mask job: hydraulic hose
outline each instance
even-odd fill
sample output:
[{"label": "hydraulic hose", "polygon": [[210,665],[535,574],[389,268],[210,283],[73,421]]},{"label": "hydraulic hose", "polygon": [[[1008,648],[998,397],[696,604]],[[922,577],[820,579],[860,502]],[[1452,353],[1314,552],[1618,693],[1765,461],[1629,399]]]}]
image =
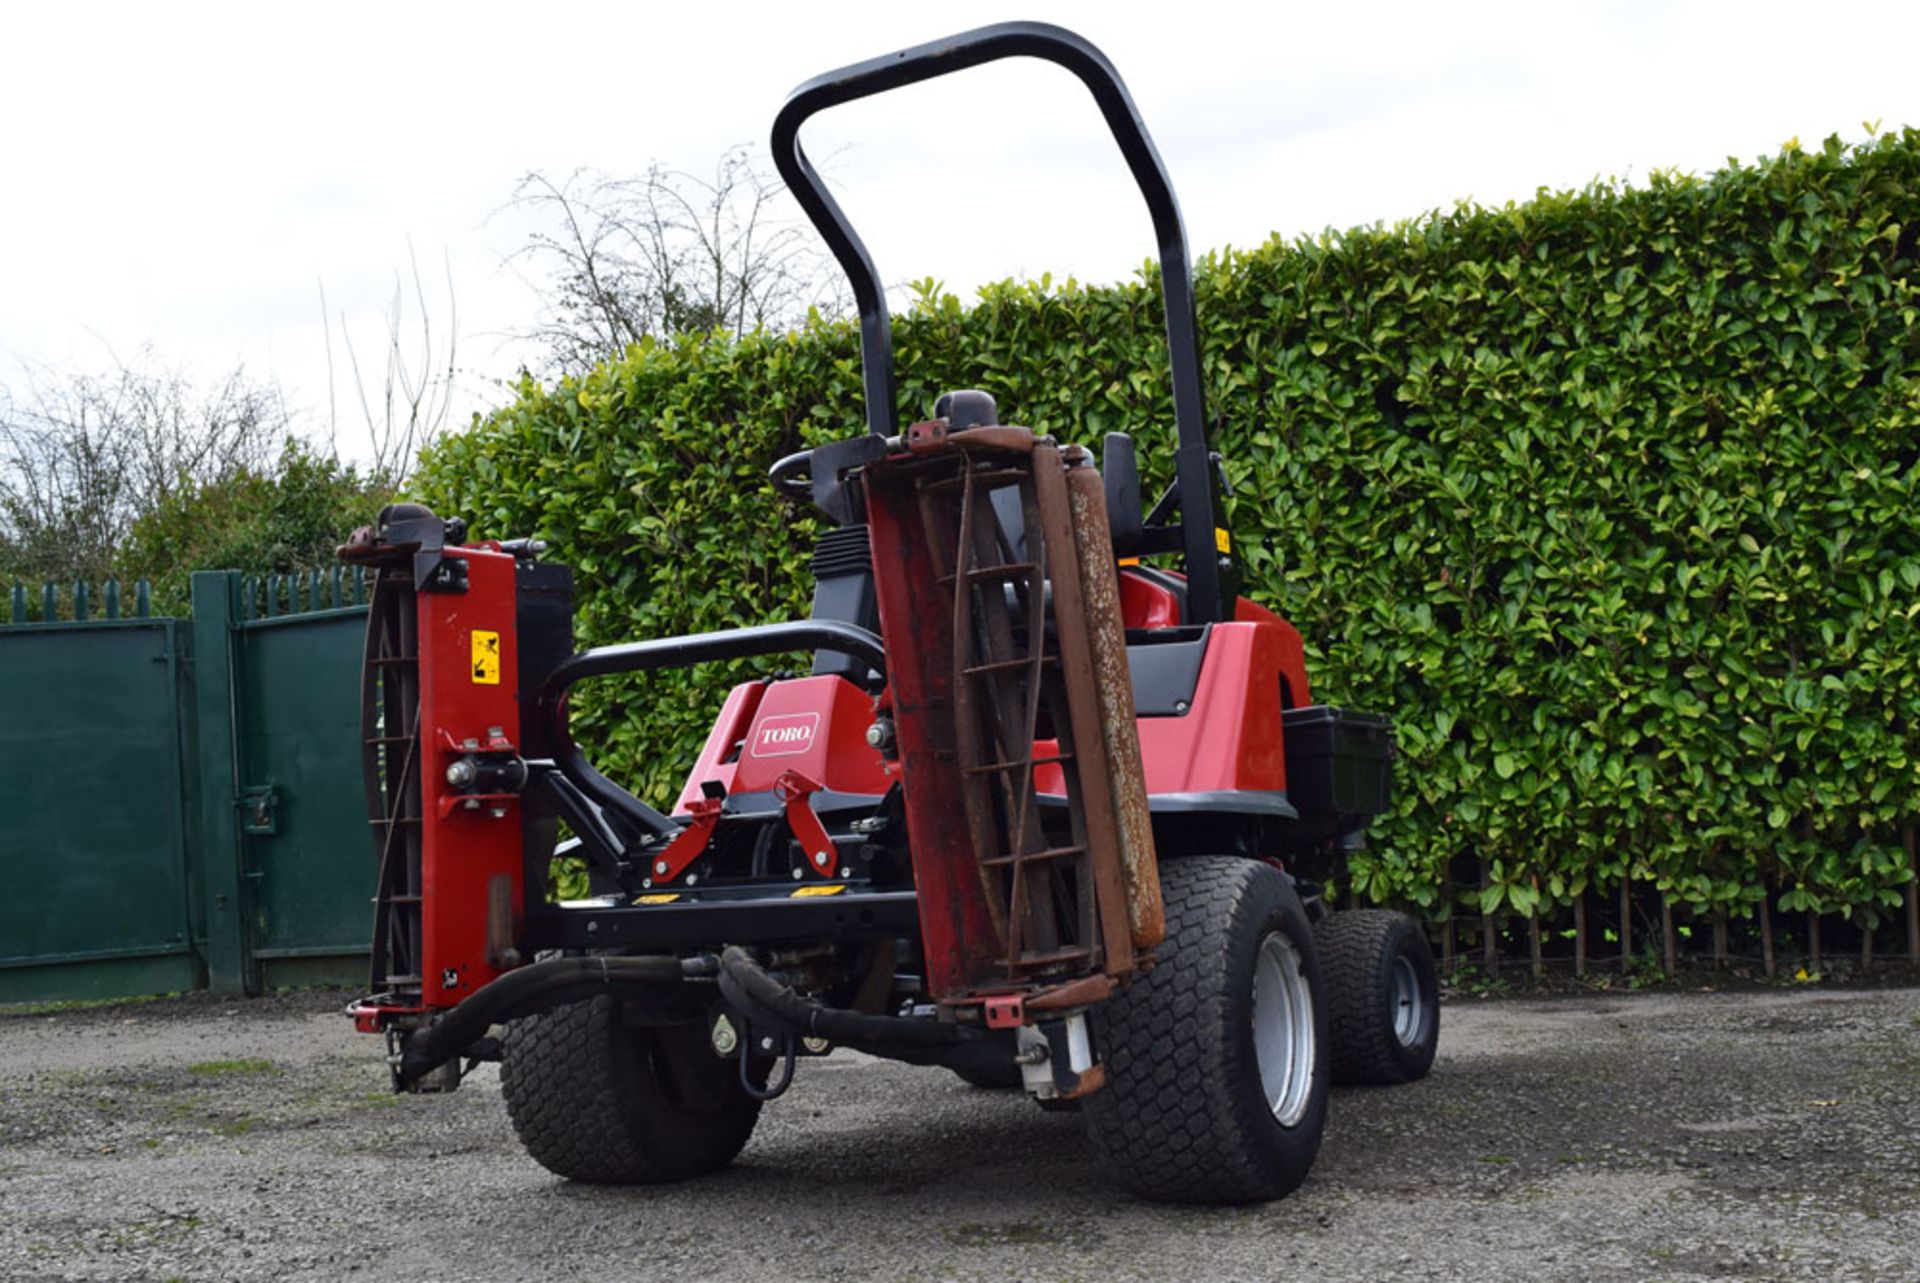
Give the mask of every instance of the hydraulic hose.
[{"label": "hydraulic hose", "polygon": [[874,1042],[929,1046],[950,1045],[963,1037],[962,1027],[937,1022],[873,1015],[823,1005],[816,1000],[801,997],[792,988],[771,977],[742,947],[729,946],[721,954],[719,980],[722,995],[755,1019],[787,1033],[822,1038],[848,1046]]},{"label": "hydraulic hose", "polygon": [[977,1067],[994,1065],[1008,1053],[981,1030],[951,1023],[875,1015],[827,1006],[799,994],[767,973],[744,948],[730,946],[721,954],[718,980],[722,995],[756,1024],[797,1036],[822,1038],[847,1048],[909,1063]]},{"label": "hydraulic hose", "polygon": [[[605,993],[661,993],[690,977],[715,975],[716,961],[710,954],[683,959],[668,956],[559,958],[520,967],[482,987],[426,1028],[413,1033],[405,1042],[396,1076],[403,1084],[417,1081],[469,1047],[498,1022]],[[984,1067],[1005,1055],[1004,1049],[981,1030],[950,1023],[874,1015],[829,1006],[802,996],[767,973],[744,948],[730,946],[716,964],[721,994],[758,1026],[798,1036],[819,1037],[848,1048],[910,1063]]]},{"label": "hydraulic hose", "polygon": [[429,1026],[407,1037],[396,1076],[406,1084],[425,1076],[485,1035],[490,1026],[510,1018],[608,992],[639,991],[657,993],[664,987],[676,986],[689,976],[711,974],[715,963],[709,954],[686,959],[667,956],[615,957],[588,956],[552,959],[517,968],[480,988]]}]

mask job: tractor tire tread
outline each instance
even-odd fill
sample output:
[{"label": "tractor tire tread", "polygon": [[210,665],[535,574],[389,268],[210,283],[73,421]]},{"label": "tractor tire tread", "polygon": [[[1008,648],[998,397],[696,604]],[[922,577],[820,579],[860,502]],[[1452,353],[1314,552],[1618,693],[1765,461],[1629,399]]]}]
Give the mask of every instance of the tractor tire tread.
[{"label": "tractor tire tread", "polygon": [[[674,1111],[642,1062],[647,1052],[636,1044],[650,1036],[624,1026],[614,999],[602,996],[508,1023],[503,1044],[501,1083],[512,1126],[530,1156],[556,1175],[587,1184],[643,1184],[676,1181],[722,1168],[736,1156],[752,1134],[761,1103],[742,1093],[728,1097],[722,1107],[698,1118]],[[724,1074],[729,1066],[718,1062],[715,1068]]]},{"label": "tractor tire tread", "polygon": [[[1316,926],[1315,933],[1327,998],[1333,1080],[1336,1085],[1392,1085],[1416,1080],[1429,1073],[1434,1055],[1438,1024],[1437,985],[1431,951],[1421,927],[1405,914],[1381,909],[1358,909],[1333,912]],[[1428,990],[1430,1030],[1419,1046],[1403,1047],[1394,1032],[1385,986],[1393,952],[1403,948],[1412,950]]]},{"label": "tractor tire tread", "polygon": [[1083,1102],[1093,1147],[1107,1168],[1136,1193],[1161,1201],[1215,1204],[1245,1203],[1278,1197],[1299,1184],[1318,1146],[1325,1105],[1324,1071],[1298,1145],[1283,1162],[1249,1139],[1255,1128],[1274,1126],[1270,1114],[1251,1114],[1244,1094],[1233,1091],[1227,1041],[1228,943],[1249,914],[1266,914],[1277,895],[1286,902],[1303,950],[1312,949],[1311,930],[1290,883],[1272,867],[1243,857],[1186,857],[1161,863],[1167,930],[1155,964],[1099,1011],[1100,1042],[1109,1072],[1109,1084]]}]

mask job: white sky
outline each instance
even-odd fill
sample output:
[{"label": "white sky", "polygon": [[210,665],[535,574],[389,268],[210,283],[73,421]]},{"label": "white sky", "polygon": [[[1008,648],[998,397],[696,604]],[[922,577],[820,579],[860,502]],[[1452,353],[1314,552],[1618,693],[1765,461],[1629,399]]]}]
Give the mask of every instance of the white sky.
[{"label": "white sky", "polygon": [[[319,287],[367,360],[378,365],[395,274],[417,250],[439,325],[447,324],[444,257],[458,310],[459,416],[490,406],[528,353],[505,336],[532,323],[535,298],[503,261],[526,239],[525,216],[498,212],[525,171],[639,173],[649,161],[700,171],[733,142],[761,142],[786,91],[814,73],[982,23],[1027,17],[1071,26],[1103,48],[1127,80],[1176,183],[1196,256],[1209,248],[1411,215],[1469,197],[1486,204],[1668,165],[1699,172],[1775,150],[1786,138],[1864,137],[1863,121],[1920,125],[1920,3],[1483,3],[1472,0],[1131,4],[1028,0],[1024,4],[806,3],[609,4],[253,3],[239,5],[26,3],[0,10],[0,383],[24,364],[94,371],[145,346],[210,380],[236,365],[279,383],[325,435],[329,376]],[[1047,271],[1098,282],[1126,277],[1152,251],[1147,221],[1089,98],[1064,71],[1025,61],[1000,64],[821,115],[802,135],[815,158],[830,156],[839,196],[889,282],[932,275],[966,297],[981,280]],[[334,360],[342,453],[364,452],[337,331]]]}]

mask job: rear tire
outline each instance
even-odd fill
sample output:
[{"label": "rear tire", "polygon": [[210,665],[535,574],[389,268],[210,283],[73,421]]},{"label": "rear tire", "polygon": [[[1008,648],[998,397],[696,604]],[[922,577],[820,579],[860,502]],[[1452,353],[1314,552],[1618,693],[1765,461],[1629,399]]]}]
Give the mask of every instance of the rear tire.
[{"label": "rear tire", "polygon": [[1417,1080],[1429,1074],[1437,1049],[1440,1014],[1437,970],[1423,929],[1405,914],[1382,910],[1351,910],[1332,913],[1317,926],[1316,935],[1327,992],[1333,1081],[1342,1085],[1389,1085]]},{"label": "rear tire", "polygon": [[616,1000],[604,996],[508,1023],[503,1041],[502,1088],[512,1126],[530,1156],[556,1175],[585,1183],[626,1184],[671,1182],[716,1171],[731,1162],[752,1134],[761,1105],[740,1087],[738,1063],[713,1056],[702,1024],[634,1028],[624,1023]]},{"label": "rear tire", "polygon": [[1224,1204],[1264,1201],[1284,1196],[1303,1182],[1317,1154],[1325,1124],[1328,1089],[1325,1009],[1311,926],[1290,879],[1266,863],[1231,856],[1170,859],[1160,866],[1167,928],[1155,965],[1095,1012],[1097,1040],[1104,1056],[1109,1084],[1085,1099],[1083,1111],[1095,1150],[1117,1179],[1144,1197],[1163,1201]]}]

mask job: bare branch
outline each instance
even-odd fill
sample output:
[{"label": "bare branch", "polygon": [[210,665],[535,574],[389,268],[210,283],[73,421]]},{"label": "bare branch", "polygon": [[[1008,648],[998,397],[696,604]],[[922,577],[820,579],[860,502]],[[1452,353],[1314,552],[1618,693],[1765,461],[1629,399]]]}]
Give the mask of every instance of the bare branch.
[{"label": "bare branch", "polygon": [[[388,490],[398,490],[412,470],[421,450],[442,430],[451,411],[457,371],[457,315],[450,260],[442,253],[447,295],[447,338],[443,346],[435,336],[433,313],[410,237],[407,276],[395,273],[392,297],[384,314],[384,360],[377,397],[370,400],[368,384],[345,314],[338,321],[357,400],[373,453],[371,476]],[[406,312],[408,282],[418,314],[417,348],[410,338]],[[329,375],[332,380],[331,345],[329,337]]]},{"label": "bare branch", "polygon": [[136,519],[182,487],[218,483],[263,465],[293,424],[276,386],[255,382],[239,368],[214,388],[200,388],[144,351],[133,365],[116,357],[114,368],[102,375],[69,375],[47,370],[20,372],[24,396],[0,387],[0,547],[11,575],[103,577],[111,572],[115,551]]},{"label": "bare branch", "polygon": [[721,328],[737,336],[760,327],[781,328],[803,323],[810,307],[843,312],[847,303],[837,270],[804,225],[780,214],[785,188],[765,173],[750,148],[737,145],[717,158],[710,178],[653,165],[639,178],[614,179],[576,171],[561,182],[535,171],[522,177],[511,203],[550,219],[552,230],[535,230],[513,258],[539,264],[545,281],[534,286],[544,305],[540,321],[523,335],[546,347],[550,373],[582,374],[646,338]]}]

